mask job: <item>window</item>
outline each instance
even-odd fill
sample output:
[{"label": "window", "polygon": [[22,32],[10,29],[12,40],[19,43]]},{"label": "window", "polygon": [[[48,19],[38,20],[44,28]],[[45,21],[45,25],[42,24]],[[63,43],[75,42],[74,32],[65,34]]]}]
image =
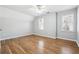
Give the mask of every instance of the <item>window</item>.
[{"label": "window", "polygon": [[67,14],[69,15],[64,15],[62,18],[62,30],[65,31],[74,31],[73,25],[74,27],[73,23],[74,25],[74,14]]},{"label": "window", "polygon": [[39,21],[39,28],[40,30],[44,30],[44,18],[40,18]]}]

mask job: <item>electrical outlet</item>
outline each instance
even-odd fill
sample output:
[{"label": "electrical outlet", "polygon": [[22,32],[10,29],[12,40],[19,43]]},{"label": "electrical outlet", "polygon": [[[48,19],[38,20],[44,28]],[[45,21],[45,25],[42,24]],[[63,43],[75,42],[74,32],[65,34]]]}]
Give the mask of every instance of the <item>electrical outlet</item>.
[{"label": "electrical outlet", "polygon": [[3,30],[1,29],[0,29],[1,32]]}]

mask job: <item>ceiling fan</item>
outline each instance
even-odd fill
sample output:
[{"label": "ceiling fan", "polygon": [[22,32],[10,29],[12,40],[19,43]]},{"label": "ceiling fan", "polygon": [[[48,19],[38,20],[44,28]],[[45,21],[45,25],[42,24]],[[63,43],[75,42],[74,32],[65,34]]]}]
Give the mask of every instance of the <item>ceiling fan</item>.
[{"label": "ceiling fan", "polygon": [[33,6],[35,9],[36,13],[41,14],[46,14],[50,12],[47,10],[47,6],[43,5],[33,5]]}]

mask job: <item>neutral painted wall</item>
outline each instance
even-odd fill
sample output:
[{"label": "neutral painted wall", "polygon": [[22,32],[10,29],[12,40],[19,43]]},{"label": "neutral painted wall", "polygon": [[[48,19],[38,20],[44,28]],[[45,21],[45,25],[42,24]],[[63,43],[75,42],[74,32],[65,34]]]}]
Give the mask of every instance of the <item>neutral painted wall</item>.
[{"label": "neutral painted wall", "polygon": [[[31,16],[24,14],[18,12],[13,10],[7,9],[9,8],[0,7],[0,29],[2,29],[2,31],[0,31],[0,40],[8,38],[11,38],[19,36],[28,35],[32,33],[45,36],[49,37],[54,38],[56,37],[56,13],[54,13],[43,16],[45,20],[44,25],[44,30],[40,30],[38,24],[38,20],[39,22],[40,17],[36,17],[33,22],[33,16]],[[70,9],[72,10],[61,11],[63,12],[58,12],[57,17],[58,17],[57,20],[57,28],[58,26],[57,31],[57,35],[58,33],[57,37],[67,38],[70,39],[75,39],[76,40],[77,39],[76,35],[77,37],[76,31],[77,33],[76,25],[77,27],[76,23],[77,25],[76,20],[76,16],[77,18],[76,13],[76,9]],[[61,16],[66,14],[70,14],[68,13],[74,13],[75,17],[74,22],[74,29],[75,29],[73,33],[71,32],[62,32],[61,29]],[[79,28],[79,24],[78,22],[78,26]],[[78,38],[79,40],[79,35]],[[79,15],[79,12],[78,13]],[[79,29],[78,30],[79,32]]]},{"label": "neutral painted wall", "polygon": [[[58,12],[57,16],[58,14],[57,19],[57,37],[70,39],[77,40],[77,18],[76,20],[77,16],[77,12],[76,7],[75,9],[67,10],[60,12]],[[62,16],[68,14],[72,14],[70,13],[74,13],[74,25],[73,23],[74,31],[72,32],[66,32],[68,31],[64,32],[66,31],[61,31],[62,21]]]},{"label": "neutral painted wall", "polygon": [[33,16],[28,16],[30,15],[20,13],[16,11],[8,9],[9,8],[0,7],[0,29],[2,29],[2,31],[0,31],[0,40],[8,38],[11,38],[19,36],[27,35],[32,33],[32,24]]},{"label": "neutral painted wall", "polygon": [[49,14],[42,17],[45,19],[44,22],[44,30],[40,30],[39,27],[39,23],[38,22],[40,18],[41,17],[36,17],[34,23],[33,27],[34,29],[33,33],[36,34],[49,37],[54,38],[56,38],[56,13],[51,13],[53,14]]},{"label": "neutral painted wall", "polygon": [[79,42],[79,6],[77,9],[77,38]]}]

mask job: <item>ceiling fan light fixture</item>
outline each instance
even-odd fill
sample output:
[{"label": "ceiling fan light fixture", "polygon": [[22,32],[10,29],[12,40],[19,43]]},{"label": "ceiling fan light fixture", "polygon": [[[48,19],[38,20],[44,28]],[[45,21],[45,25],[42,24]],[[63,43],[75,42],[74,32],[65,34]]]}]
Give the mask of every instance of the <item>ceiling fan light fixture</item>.
[{"label": "ceiling fan light fixture", "polygon": [[38,9],[45,9],[47,7],[44,5],[34,5],[32,6]]},{"label": "ceiling fan light fixture", "polygon": [[46,14],[48,12],[45,5],[33,5],[34,8],[37,14],[38,13],[39,15]]}]

